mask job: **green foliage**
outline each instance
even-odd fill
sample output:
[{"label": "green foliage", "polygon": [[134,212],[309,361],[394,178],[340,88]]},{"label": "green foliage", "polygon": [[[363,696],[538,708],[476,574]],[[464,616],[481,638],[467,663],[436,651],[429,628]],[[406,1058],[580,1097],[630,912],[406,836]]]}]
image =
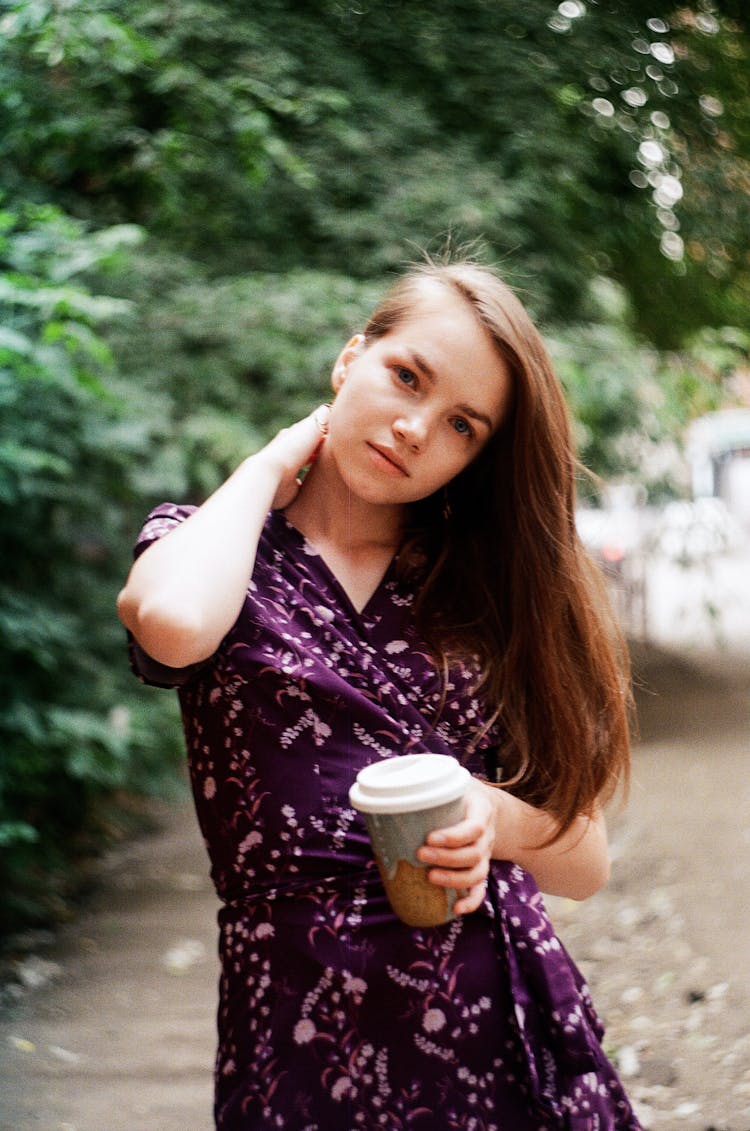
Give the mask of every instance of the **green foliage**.
[{"label": "green foliage", "polygon": [[281,52],[263,40],[262,27],[238,3],[200,2],[159,4],[142,0],[96,0],[62,5],[24,0],[6,5],[0,54],[0,99],[7,113],[7,127],[0,141],[0,155],[12,160],[18,191],[51,195],[68,209],[105,222],[126,218],[148,226],[151,231],[179,232],[195,248],[203,239],[230,241],[255,187],[277,171],[293,183],[306,181],[308,174],[283,132],[327,117],[330,105],[341,105],[341,97],[323,89],[312,89]]},{"label": "green foliage", "polygon": [[129,451],[119,434],[123,407],[110,386],[111,354],[98,329],[100,323],[127,316],[130,307],[123,300],[93,294],[74,280],[81,266],[105,269],[135,237],[132,230],[103,232],[88,238],[79,225],[48,207],[4,212],[0,262],[0,310],[4,330],[0,346],[0,540],[4,549],[0,584],[0,679],[4,694],[0,710],[0,884],[4,890],[2,928],[56,911],[69,879],[64,862],[87,846],[98,799],[116,789],[154,784],[167,751],[177,749],[175,721],[165,722],[165,734],[152,734],[127,722],[143,708],[125,669],[122,636],[113,619],[114,598],[125,567],[123,527],[133,489],[129,482]]},{"label": "green foliage", "polygon": [[[119,280],[125,289],[137,288],[142,298],[137,335],[124,323],[112,330],[109,340],[118,358],[123,387],[138,385],[137,417],[148,430],[140,435],[144,461],[132,474],[144,498],[157,502],[166,496],[203,498],[250,452],[258,449],[273,433],[330,397],[330,369],[342,345],[361,325],[379,290],[377,286],[322,272],[300,271],[281,276],[260,274],[209,281],[164,255],[146,252],[134,259],[129,277]],[[164,290],[164,277],[174,277],[174,282]]]},{"label": "green foliage", "polygon": [[[569,3],[561,12],[551,0],[440,0],[436,3],[343,5],[336,0],[271,0],[256,6],[232,0],[196,0],[178,5],[167,0],[89,0],[85,5],[6,0],[0,45],[0,148],[14,189],[27,198],[51,199],[100,226],[135,221],[219,274],[292,271],[302,266],[364,278],[378,277],[449,230],[463,239],[481,238],[517,284],[526,285],[534,312],[549,322],[589,316],[582,303],[592,274],[607,273],[627,289],[636,329],[656,343],[673,348],[704,324],[747,324],[750,268],[744,255],[750,195],[750,98],[746,17],[736,3],[722,2],[687,9],[662,0],[624,4]],[[714,221],[719,198],[723,217],[721,236]]]}]

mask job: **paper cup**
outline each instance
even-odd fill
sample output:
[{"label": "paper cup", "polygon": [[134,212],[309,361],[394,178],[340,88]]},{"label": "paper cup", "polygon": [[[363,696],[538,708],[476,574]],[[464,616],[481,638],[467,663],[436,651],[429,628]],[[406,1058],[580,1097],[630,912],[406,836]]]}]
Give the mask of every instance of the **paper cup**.
[{"label": "paper cup", "polygon": [[410,926],[436,926],[452,919],[457,891],[432,885],[427,876],[427,866],[417,859],[416,853],[430,831],[455,824],[463,818],[465,810],[465,795],[470,779],[470,773],[451,756],[426,753],[400,756],[374,763],[361,770],[350,790],[350,803],[364,815],[376,859],[390,903],[400,919]]}]

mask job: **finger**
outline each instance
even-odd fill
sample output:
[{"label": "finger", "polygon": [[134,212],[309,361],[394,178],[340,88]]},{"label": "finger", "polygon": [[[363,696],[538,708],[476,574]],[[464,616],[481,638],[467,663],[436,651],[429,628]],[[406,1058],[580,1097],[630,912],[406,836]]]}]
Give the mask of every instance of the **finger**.
[{"label": "finger", "polygon": [[454,825],[446,828],[432,831],[426,836],[426,844],[432,847],[441,848],[456,848],[471,844],[479,840],[485,831],[485,826],[477,819],[469,817]]},{"label": "finger", "polygon": [[327,403],[316,408],[312,415],[320,434],[324,437],[328,434],[331,409],[331,405]]},{"label": "finger", "polygon": [[311,421],[315,428],[313,450],[304,458],[304,466],[313,465],[317,460],[326,442],[329,430],[331,404],[324,404],[319,406],[312,412],[304,423],[309,425]]},{"label": "finger", "polygon": [[439,887],[450,887],[458,889],[469,889],[486,881],[489,869],[488,861],[484,859],[471,868],[460,869],[450,868],[430,868],[428,872],[429,881]]},{"label": "finger", "polygon": [[470,869],[475,867],[488,856],[488,847],[483,840],[479,840],[457,848],[447,848],[439,849],[426,845],[419,848],[417,852],[417,858],[423,863],[446,869]]},{"label": "finger", "polygon": [[461,893],[455,902],[453,910],[455,915],[462,915],[469,914],[477,910],[483,904],[486,893],[487,887],[485,882],[476,885],[467,891]]},{"label": "finger", "polygon": [[312,454],[309,459],[309,464],[312,464],[316,462],[324,445],[325,441],[325,435],[320,440]]}]

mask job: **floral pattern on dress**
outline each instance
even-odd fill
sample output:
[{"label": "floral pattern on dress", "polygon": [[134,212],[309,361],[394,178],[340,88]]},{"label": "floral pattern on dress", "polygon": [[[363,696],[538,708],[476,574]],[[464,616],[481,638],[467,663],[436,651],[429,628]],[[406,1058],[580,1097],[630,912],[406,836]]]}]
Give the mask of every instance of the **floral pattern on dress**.
[{"label": "floral pattern on dress", "polygon": [[[484,729],[483,706],[473,691],[477,673],[470,665],[452,670],[446,687],[410,617],[413,595],[392,564],[364,610],[357,612],[322,558],[281,513],[268,516],[242,613],[212,659],[184,673],[161,669],[131,645],[134,668],[149,682],[179,687],[196,809],[222,905],[219,915],[221,967],[215,1113],[218,1131],[371,1131],[553,1131],[635,1131],[639,1126],[615,1073],[601,1049],[601,1031],[585,983],[555,934],[532,878],[516,865],[494,861],[481,910],[437,928],[409,928],[396,919],[387,901],[362,818],[349,804],[348,789],[360,768],[374,760],[422,750],[453,754],[484,777],[483,751],[498,740]],[[165,504],[152,512],[138,542],[138,552],[190,515],[192,508]]]}]

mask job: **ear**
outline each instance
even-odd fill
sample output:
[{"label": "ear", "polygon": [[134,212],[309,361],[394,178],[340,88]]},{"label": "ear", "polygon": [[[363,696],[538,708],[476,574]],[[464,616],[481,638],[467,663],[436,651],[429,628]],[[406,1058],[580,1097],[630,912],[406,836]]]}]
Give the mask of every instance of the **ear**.
[{"label": "ear", "polygon": [[331,381],[334,392],[338,393],[346,378],[346,371],[350,363],[361,353],[364,346],[365,339],[363,334],[357,334],[350,339],[337,358],[332,371]]}]

